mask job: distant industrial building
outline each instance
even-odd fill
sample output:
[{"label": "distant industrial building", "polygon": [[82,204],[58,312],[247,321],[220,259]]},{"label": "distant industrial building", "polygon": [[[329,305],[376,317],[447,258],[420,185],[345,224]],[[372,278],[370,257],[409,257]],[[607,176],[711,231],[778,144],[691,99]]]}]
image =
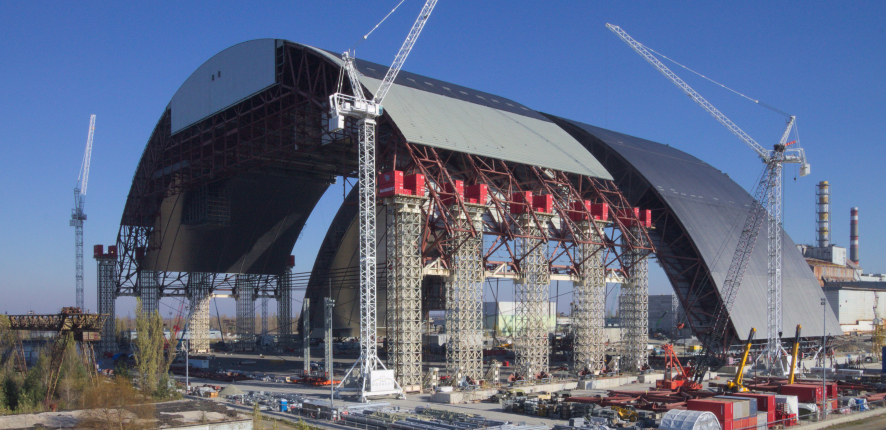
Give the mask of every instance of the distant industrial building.
[{"label": "distant industrial building", "polygon": [[[483,302],[484,329],[488,331],[495,331],[496,334],[504,336],[513,336],[517,331],[518,326],[517,319],[517,302]],[[557,311],[555,302],[549,302],[549,311],[545,320],[549,331],[554,331],[557,323]]]},{"label": "distant industrial building", "polygon": [[[662,294],[658,295],[649,295],[649,304],[648,321],[649,333],[652,334],[657,331],[666,334],[670,334],[675,326],[681,322],[685,323],[686,319],[682,306],[679,305],[679,300],[674,301],[674,294]],[[676,304],[676,313],[673,309]]]}]

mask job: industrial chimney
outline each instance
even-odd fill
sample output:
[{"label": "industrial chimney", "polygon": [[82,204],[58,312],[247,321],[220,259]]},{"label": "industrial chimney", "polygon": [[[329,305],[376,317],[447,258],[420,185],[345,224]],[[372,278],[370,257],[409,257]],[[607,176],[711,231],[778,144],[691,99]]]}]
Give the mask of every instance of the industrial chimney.
[{"label": "industrial chimney", "polygon": [[830,217],[829,204],[829,185],[827,181],[821,181],[817,186],[817,190],[816,194],[817,200],[817,214],[818,218],[817,223],[817,232],[818,248],[827,248],[830,244],[830,226],[829,221]]},{"label": "industrial chimney", "polygon": [[854,206],[851,210],[850,240],[850,260],[857,265],[859,264],[859,257],[858,250],[859,246],[858,237],[858,208]]}]

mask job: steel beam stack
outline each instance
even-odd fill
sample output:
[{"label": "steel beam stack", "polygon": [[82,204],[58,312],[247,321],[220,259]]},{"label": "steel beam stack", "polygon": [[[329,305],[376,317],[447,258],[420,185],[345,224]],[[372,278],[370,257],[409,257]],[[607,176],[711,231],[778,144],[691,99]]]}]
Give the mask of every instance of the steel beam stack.
[{"label": "steel beam stack", "polygon": [[549,304],[550,275],[547,255],[547,244],[542,238],[542,233],[535,219],[544,226],[553,216],[540,212],[523,214],[519,218],[524,232],[528,237],[518,238],[518,254],[520,258],[520,277],[516,282],[516,324],[518,334],[515,339],[516,371],[525,378],[530,379],[541,372],[548,373],[549,355],[549,339],[547,319]]},{"label": "steel beam stack", "polygon": [[293,266],[287,266],[282,275],[277,278],[277,323],[278,343],[283,348],[292,348],[294,343],[293,337],[292,306],[292,295],[293,283],[291,270]]},{"label": "steel beam stack", "polygon": [[116,318],[115,317],[115,308],[117,273],[116,258],[116,254],[108,254],[96,253],[95,258],[97,261],[97,313],[109,315],[104,322],[98,347],[100,354],[116,352],[115,329]]},{"label": "steel beam stack", "polygon": [[191,352],[203,353],[210,351],[209,326],[209,317],[210,319],[209,307],[211,298],[212,280],[212,276],[210,273],[194,272],[188,274],[188,298],[190,310],[190,319],[188,323],[189,347]]},{"label": "steel beam stack", "polygon": [[150,315],[159,310],[160,290],[156,272],[153,271],[141,270],[138,275],[139,289],[139,296],[141,300],[142,312]]},{"label": "steel beam stack", "polygon": [[421,337],[422,331],[421,308],[421,289],[422,271],[420,247],[421,217],[421,206],[425,198],[419,196],[403,195],[395,195],[385,199],[387,213],[386,222],[386,253],[387,271],[386,275],[387,293],[387,359],[389,367],[395,372],[395,377],[404,391],[412,392],[421,390],[422,374],[422,362]]},{"label": "steel beam stack", "polygon": [[466,214],[457,204],[450,209],[456,224],[451,245],[451,275],[447,282],[446,328],[448,335],[446,354],[446,369],[449,375],[463,374],[473,379],[483,378],[482,352],[483,348],[483,314],[482,310],[485,275],[482,256],[483,244],[483,231],[482,216],[486,206],[465,203]]},{"label": "steel beam stack", "polygon": [[238,274],[235,282],[236,318],[236,323],[237,335],[239,340],[235,345],[236,351],[245,351],[254,349],[255,333],[255,285],[256,281],[252,275]]},{"label": "steel beam stack", "polygon": [[577,246],[578,252],[576,260],[581,262],[580,277],[574,284],[574,310],[572,315],[574,332],[573,346],[574,350],[574,370],[578,372],[587,371],[596,374],[605,367],[605,337],[603,332],[605,324],[605,270],[602,257],[602,241],[599,232],[592,222],[586,220],[581,222],[580,227],[585,236],[586,240],[594,243],[582,243]]},{"label": "steel beam stack", "polygon": [[[628,252],[626,256],[628,282],[622,285],[619,303],[619,313],[621,329],[622,351],[622,370],[629,372],[637,372],[643,370],[648,361],[647,349],[648,335],[648,251],[635,249]],[[631,227],[631,236],[636,237],[641,237],[638,227]]]}]

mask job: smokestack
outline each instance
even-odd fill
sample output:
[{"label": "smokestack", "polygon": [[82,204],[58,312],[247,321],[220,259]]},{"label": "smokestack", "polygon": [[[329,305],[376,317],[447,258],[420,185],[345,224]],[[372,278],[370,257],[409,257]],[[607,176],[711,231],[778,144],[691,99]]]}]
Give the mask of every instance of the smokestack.
[{"label": "smokestack", "polygon": [[854,262],[857,266],[859,263],[859,255],[858,251],[859,245],[858,236],[858,208],[854,206],[851,210],[850,240],[850,260]]},{"label": "smokestack", "polygon": [[818,219],[817,226],[818,248],[824,248],[828,247],[830,243],[829,214],[829,185],[827,181],[821,181],[817,186],[817,211]]}]

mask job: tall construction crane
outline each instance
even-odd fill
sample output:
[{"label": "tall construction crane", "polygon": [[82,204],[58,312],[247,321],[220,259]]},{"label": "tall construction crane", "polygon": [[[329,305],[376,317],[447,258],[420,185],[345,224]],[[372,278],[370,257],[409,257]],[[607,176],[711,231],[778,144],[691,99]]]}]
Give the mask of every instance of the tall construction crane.
[{"label": "tall construction crane", "polygon": [[667,67],[646,47],[634,39],[618,26],[606,24],[607,28],[617,35],[629,46],[753,150],[766,166],[764,173],[755,187],[754,198],[721,291],[721,300],[717,305],[711,327],[706,334],[703,344],[706,350],[705,357],[696,370],[696,379],[700,380],[708,369],[717,362],[729,319],[730,312],[752,253],[763,218],[768,219],[767,341],[766,356],[771,371],[776,362],[781,363],[780,355],[783,351],[780,341],[782,318],[781,290],[782,282],[781,264],[782,260],[781,237],[782,176],[783,164],[788,163],[800,164],[800,176],[807,176],[811,170],[802,148],[789,148],[794,142],[786,142],[795,123],[795,116],[787,115],[787,126],[778,144],[769,150],[758,143]]},{"label": "tall construction crane", "polygon": [[84,304],[83,258],[83,228],[84,222],[87,218],[84,210],[91,156],[96,115],[92,114],[90,118],[86,148],[78,176],[77,183],[74,189],[74,205],[70,222],[71,226],[75,227],[75,246],[76,268],[76,306],[81,309],[85,309]]},{"label": "tall construction crane", "polygon": [[[353,95],[343,94],[343,76],[339,78],[338,91],[330,97],[330,131],[339,131],[345,129],[345,117],[356,119],[359,139],[359,165],[358,169],[359,195],[360,303],[360,334],[361,353],[360,358],[348,372],[339,387],[341,390],[352,372],[359,367],[358,396],[361,401],[366,401],[368,396],[395,394],[403,396],[403,390],[393,378],[392,371],[388,371],[377,356],[376,309],[377,300],[376,279],[376,173],[375,161],[376,143],[376,118],[383,114],[382,102],[397,76],[438,0],[427,0],[373,98],[367,100],[360,82],[353,52],[345,52],[342,57],[344,71],[348,76]],[[378,378],[391,379],[386,383],[375,384],[374,371]],[[389,389],[378,389],[375,385],[388,386]]]}]

